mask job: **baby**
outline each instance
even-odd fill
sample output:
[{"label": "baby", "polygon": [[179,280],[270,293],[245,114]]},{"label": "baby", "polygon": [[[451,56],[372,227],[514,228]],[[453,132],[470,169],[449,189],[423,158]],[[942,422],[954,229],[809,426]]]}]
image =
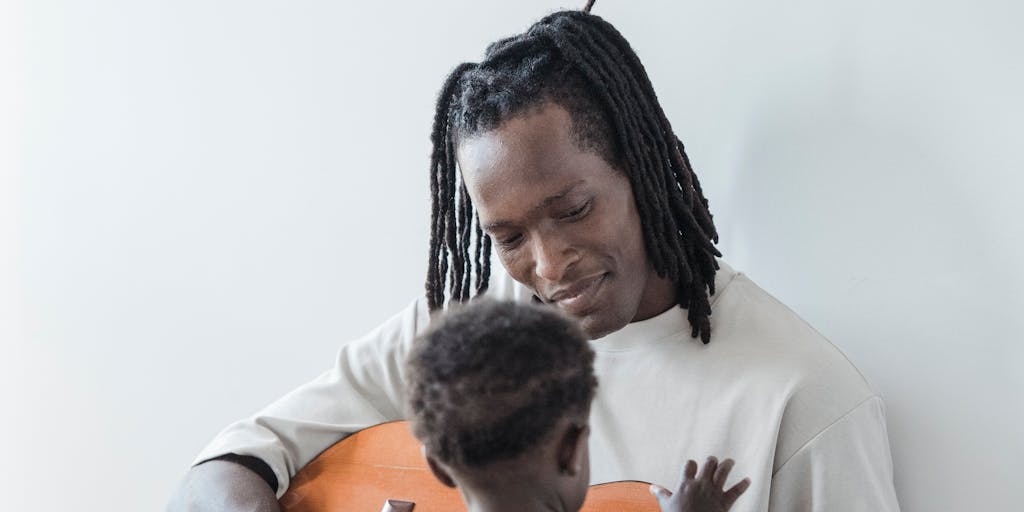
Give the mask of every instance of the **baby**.
[{"label": "baby", "polygon": [[[553,309],[537,305],[478,300],[442,316],[416,343],[407,362],[407,402],[414,435],[422,442],[429,467],[442,484],[458,488],[470,512],[531,511],[579,511],[589,486],[588,416],[597,385],[593,370],[594,354],[583,334],[572,321]],[[665,512],[726,512],[750,484],[747,478],[727,490],[722,489],[734,462],[728,459],[719,464],[712,456],[699,473],[696,461],[686,462],[683,480],[674,493],[657,485],[650,488]]]}]

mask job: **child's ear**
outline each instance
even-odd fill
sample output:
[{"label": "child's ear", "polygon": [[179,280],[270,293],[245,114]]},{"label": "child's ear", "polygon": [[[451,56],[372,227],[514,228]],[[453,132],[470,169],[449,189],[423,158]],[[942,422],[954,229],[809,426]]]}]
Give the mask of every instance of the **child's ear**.
[{"label": "child's ear", "polygon": [[423,452],[429,468],[434,476],[443,484],[448,487],[455,488],[456,484],[453,478],[448,473],[443,466],[432,457],[426,454],[425,446]]},{"label": "child's ear", "polygon": [[582,471],[588,455],[587,445],[589,441],[589,426],[572,424],[566,430],[560,442],[558,452],[558,461],[560,473],[570,476],[575,476]]}]

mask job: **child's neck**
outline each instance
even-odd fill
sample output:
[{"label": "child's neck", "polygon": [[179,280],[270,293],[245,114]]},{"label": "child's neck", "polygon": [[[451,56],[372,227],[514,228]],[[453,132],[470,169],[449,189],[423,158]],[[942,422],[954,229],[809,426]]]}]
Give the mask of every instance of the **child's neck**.
[{"label": "child's neck", "polygon": [[564,502],[559,494],[552,489],[539,489],[534,486],[524,486],[510,483],[498,489],[489,489],[485,490],[462,488],[462,494],[469,512],[578,512],[574,510],[566,510]]}]

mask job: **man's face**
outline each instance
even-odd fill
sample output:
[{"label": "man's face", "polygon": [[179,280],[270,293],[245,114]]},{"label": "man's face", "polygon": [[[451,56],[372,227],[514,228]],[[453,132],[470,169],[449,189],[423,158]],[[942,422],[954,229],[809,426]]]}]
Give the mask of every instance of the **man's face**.
[{"label": "man's face", "polygon": [[460,142],[458,158],[463,177],[485,232],[491,236],[501,261],[513,279],[529,287],[542,302],[554,304],[579,320],[586,334],[595,339],[621,328],[630,322],[655,316],[675,303],[672,283],[656,276],[647,258],[638,215],[629,179],[592,150],[581,150],[572,140],[570,113],[559,106],[550,103],[509,120],[496,129]]}]

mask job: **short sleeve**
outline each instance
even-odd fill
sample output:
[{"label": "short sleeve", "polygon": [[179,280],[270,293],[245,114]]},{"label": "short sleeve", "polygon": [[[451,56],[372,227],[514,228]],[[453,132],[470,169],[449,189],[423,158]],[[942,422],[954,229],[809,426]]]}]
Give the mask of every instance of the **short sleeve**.
[{"label": "short sleeve", "polygon": [[[278,498],[286,492],[292,476],[322,452],[351,433],[385,422],[404,419],[404,361],[416,337],[427,329],[431,317],[425,298],[421,297],[363,337],[342,346],[331,368],[313,380],[282,397],[254,415],[228,425],[194,460],[194,465],[229,454],[259,458],[269,466],[278,482],[276,491]],[[498,262],[493,261],[487,296],[498,299],[526,301],[532,296],[529,291],[511,279]]]},{"label": "short sleeve", "polygon": [[195,459],[196,464],[230,453],[259,458],[271,468],[279,484],[276,491],[279,498],[287,490],[291,476],[323,451],[349,434],[380,423],[402,419],[404,394],[403,363],[414,339],[430,322],[424,299],[419,299],[367,335],[343,346],[339,351],[333,367],[315,379],[289,393],[254,415],[227,426]]},{"label": "short sleeve", "polygon": [[872,396],[827,427],[793,454],[773,475],[770,494],[769,511],[786,512],[798,511],[803,512],[880,512],[899,511],[899,506],[893,483],[893,468],[885,422],[884,405],[880,397]]}]

